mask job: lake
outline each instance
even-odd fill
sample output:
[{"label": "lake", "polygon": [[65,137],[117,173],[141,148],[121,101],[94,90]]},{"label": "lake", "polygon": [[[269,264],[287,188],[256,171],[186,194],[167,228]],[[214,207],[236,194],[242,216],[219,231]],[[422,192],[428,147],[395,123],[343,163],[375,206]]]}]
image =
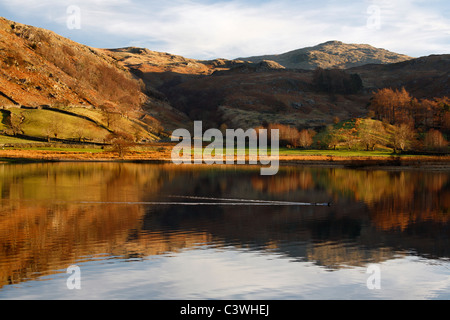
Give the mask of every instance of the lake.
[{"label": "lake", "polygon": [[249,300],[354,299],[450,299],[450,171],[417,170],[373,170],[315,167],[282,167],[277,176],[261,176],[259,168],[246,166],[186,166],[121,163],[45,163],[41,164],[0,164],[0,299],[123,299],[176,300],[218,299]]}]

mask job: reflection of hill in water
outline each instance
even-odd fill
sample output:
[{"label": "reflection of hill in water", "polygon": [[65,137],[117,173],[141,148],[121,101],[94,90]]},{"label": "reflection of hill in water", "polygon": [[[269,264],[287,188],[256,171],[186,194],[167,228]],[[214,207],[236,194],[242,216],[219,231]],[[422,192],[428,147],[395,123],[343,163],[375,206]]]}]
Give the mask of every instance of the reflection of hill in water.
[{"label": "reflection of hill in water", "polygon": [[[314,207],[215,207],[175,207],[148,210],[143,227],[146,232],[160,230],[174,230],[209,233],[216,243],[231,243],[238,247],[261,249],[267,248],[295,259],[313,261],[325,266],[362,265],[368,262],[378,262],[389,258],[401,251],[415,250],[418,254],[437,257],[450,257],[450,247],[446,245],[450,235],[448,231],[450,199],[449,177],[448,173],[426,172],[398,172],[333,169],[289,168],[274,177],[264,177],[254,174],[250,178],[242,173],[203,175],[193,184],[189,173],[177,177],[172,183],[179,187],[191,183],[188,189],[179,194],[203,196],[309,202],[326,202],[333,198],[334,204],[332,208]],[[168,188],[163,193],[169,192]]]},{"label": "reflection of hill in water", "polygon": [[[284,168],[276,177],[261,177],[257,169],[213,169],[209,167],[183,169],[179,167],[126,164],[37,164],[36,165],[0,166],[0,189],[2,196],[0,211],[0,284],[14,283],[64,268],[73,263],[92,256],[108,254],[128,258],[141,258],[173,252],[206,244],[221,248],[232,246],[243,249],[267,251],[302,261],[310,261],[325,267],[357,266],[386,260],[403,250],[415,250],[418,254],[435,257],[450,257],[449,234],[449,177],[448,173],[363,171],[336,169],[302,168]],[[326,202],[334,199],[333,207],[294,207],[162,206],[148,206],[127,203],[146,201],[177,201],[169,195],[198,196],[308,202]],[[128,202],[119,205],[112,202]]]}]

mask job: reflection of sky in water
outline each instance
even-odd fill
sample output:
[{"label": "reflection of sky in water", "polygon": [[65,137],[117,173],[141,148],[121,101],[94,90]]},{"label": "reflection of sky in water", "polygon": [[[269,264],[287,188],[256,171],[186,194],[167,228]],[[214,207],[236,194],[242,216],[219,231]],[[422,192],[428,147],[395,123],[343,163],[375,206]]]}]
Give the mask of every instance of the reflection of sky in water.
[{"label": "reflection of sky in water", "polygon": [[435,261],[412,257],[407,257],[389,260],[379,264],[381,271],[381,290],[368,290],[366,283],[370,275],[366,274],[367,269],[361,267],[345,268],[330,272],[309,262],[299,262],[274,254],[263,254],[254,251],[238,250],[231,248],[216,249],[210,248],[199,248],[165,256],[152,257],[139,261],[110,260],[89,262],[81,264],[81,290],[68,290],[66,286],[68,275],[63,272],[43,279],[47,281],[33,281],[3,288],[0,292],[0,299],[146,299],[163,300],[204,299],[273,300],[328,299],[450,299],[450,263],[446,261]]}]

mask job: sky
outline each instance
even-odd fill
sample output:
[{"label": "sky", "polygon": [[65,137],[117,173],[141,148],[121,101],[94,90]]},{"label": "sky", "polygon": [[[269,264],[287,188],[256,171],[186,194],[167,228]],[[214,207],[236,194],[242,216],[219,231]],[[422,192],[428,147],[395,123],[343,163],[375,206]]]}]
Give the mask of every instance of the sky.
[{"label": "sky", "polygon": [[196,59],[236,58],[268,54],[278,54],[334,40],[350,43],[366,44],[415,57],[426,56],[432,54],[450,54],[450,0],[283,0],[174,0],[170,1],[116,0],[0,0],[0,16],[18,22],[51,30],[63,36],[83,44],[98,48],[118,48],[132,46],[143,47],[156,51],[166,52]]}]

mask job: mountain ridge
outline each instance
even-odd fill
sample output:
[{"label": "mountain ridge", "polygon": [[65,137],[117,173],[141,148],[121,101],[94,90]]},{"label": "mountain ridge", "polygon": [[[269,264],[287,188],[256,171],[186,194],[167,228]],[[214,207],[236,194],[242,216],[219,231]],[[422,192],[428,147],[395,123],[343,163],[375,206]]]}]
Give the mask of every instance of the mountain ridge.
[{"label": "mountain ridge", "polygon": [[[335,68],[346,69],[371,64],[389,64],[402,62],[412,60],[416,58],[372,46],[368,44],[348,44],[336,40],[332,40],[310,47],[306,47],[279,54],[270,54],[258,56],[246,57],[241,57],[234,59],[227,59],[219,58],[207,60],[188,58],[178,55],[170,53],[149,50],[148,48],[134,47],[130,47],[103,49],[106,52],[110,52],[128,65],[133,65],[133,58],[140,56],[143,60],[134,60],[135,63],[141,63],[146,61],[149,65],[156,67],[155,72],[168,71],[175,71],[181,73],[210,74],[216,71],[228,70],[236,66],[240,67],[263,62],[277,64],[276,68],[297,69],[312,70],[318,68],[331,69]],[[164,66],[164,70],[158,69]],[[155,60],[150,62],[149,58]],[[159,65],[154,63],[159,61]]]},{"label": "mountain ridge", "polygon": [[368,64],[384,64],[397,63],[413,59],[415,58],[405,55],[396,53],[380,48],[376,48],[367,44],[347,44],[340,41],[332,40],[317,45],[312,47],[307,47],[294,50],[280,54],[256,56],[238,59],[253,62],[259,62],[263,60],[272,60],[282,65],[287,68],[296,69],[302,69],[311,70],[317,68],[322,68],[326,69],[337,68],[347,69]]}]

